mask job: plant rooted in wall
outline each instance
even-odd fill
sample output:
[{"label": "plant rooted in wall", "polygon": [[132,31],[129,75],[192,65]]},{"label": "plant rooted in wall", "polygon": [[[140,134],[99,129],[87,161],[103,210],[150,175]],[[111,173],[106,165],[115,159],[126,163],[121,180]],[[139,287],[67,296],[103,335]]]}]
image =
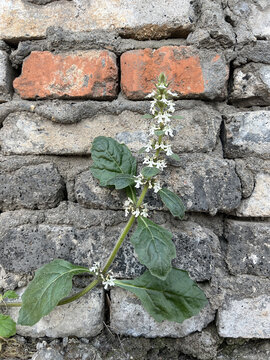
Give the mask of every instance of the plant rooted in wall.
[{"label": "plant rooted in wall", "polygon": [[[111,138],[102,136],[96,138],[93,142],[91,152],[93,163],[91,170],[94,177],[99,180],[100,185],[114,187],[118,190],[126,189],[127,199],[123,205],[126,217],[129,217],[126,225],[105,265],[95,264],[89,269],[72,264],[64,260],[57,259],[45,265],[36,271],[35,276],[22,296],[22,303],[4,303],[4,300],[16,297],[15,292],[7,292],[0,298],[2,307],[7,306],[21,306],[18,321],[20,325],[34,325],[44,316],[48,314],[56,307],[76,300],[101,283],[107,289],[112,286],[117,286],[133,293],[140,299],[143,306],[154,319],[159,322],[166,320],[180,322],[195,315],[208,303],[202,290],[190,278],[186,271],[172,267],[171,262],[177,255],[170,231],[162,227],[150,220],[147,205],[144,201],[147,191],[151,189],[160,196],[163,203],[175,218],[183,219],[185,210],[183,203],[179,197],[160,183],[159,176],[167,168],[166,157],[170,157],[179,161],[179,156],[173,153],[169,140],[174,134],[170,121],[175,118],[173,98],[175,94],[168,89],[169,85],[164,74],[161,74],[153,92],[146,97],[151,98],[151,114],[144,116],[152,121],[149,143],[140,151],[146,153],[143,162],[144,166],[137,175],[137,163],[127,146]],[[132,280],[118,280],[113,277],[110,267],[127,235],[136,222],[136,227],[130,239],[139,260],[147,269],[141,276]],[[69,297],[72,287],[72,280],[73,276],[87,273],[93,276],[91,283],[79,293]],[[9,337],[15,334],[16,324],[8,315],[0,314],[0,336]],[[137,198],[138,189],[140,193]]]}]

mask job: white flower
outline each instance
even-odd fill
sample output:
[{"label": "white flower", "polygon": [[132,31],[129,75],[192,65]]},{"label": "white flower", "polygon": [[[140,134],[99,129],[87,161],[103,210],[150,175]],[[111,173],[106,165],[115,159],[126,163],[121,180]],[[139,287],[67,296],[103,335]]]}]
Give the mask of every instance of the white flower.
[{"label": "white flower", "polygon": [[160,84],[156,86],[160,89],[166,89],[167,88],[165,84],[163,83]]},{"label": "white flower", "polygon": [[93,274],[98,275],[100,268],[100,263],[96,262],[98,263],[94,263],[92,267],[89,268],[89,271],[95,273]]},{"label": "white flower", "polygon": [[158,142],[155,146],[155,150],[159,149],[164,150],[168,149],[167,148],[167,145],[163,142],[162,141],[159,145]]},{"label": "white flower", "polygon": [[150,110],[153,115],[154,115],[157,110],[156,111],[156,106],[157,100],[155,99],[152,101],[151,102]]},{"label": "white flower", "polygon": [[138,217],[140,215],[140,211],[137,207],[137,209],[133,209],[132,211],[132,215],[135,215],[133,216]]},{"label": "white flower", "polygon": [[160,184],[160,181],[158,180],[156,180],[154,184],[154,187],[153,188],[155,193],[156,193],[163,188],[161,186]]},{"label": "white flower", "polygon": [[148,141],[150,142],[146,145],[145,150],[145,152],[149,152],[152,151],[153,147],[152,146],[152,141]]},{"label": "white flower", "polygon": [[139,175],[135,177],[135,184],[136,182],[135,188],[140,188],[140,186],[144,184],[143,179],[143,175],[140,173]]},{"label": "white flower", "polygon": [[126,218],[131,210],[132,210],[133,206],[132,207],[133,203],[132,199],[128,198],[124,203],[123,207],[125,211],[125,216]]},{"label": "white flower", "polygon": [[148,217],[148,209],[146,205],[148,204],[144,204],[145,207],[141,210],[140,215],[144,217]]},{"label": "white flower", "polygon": [[173,155],[172,148],[171,150],[171,145],[166,145],[166,149],[165,149],[167,157],[168,156]]},{"label": "white flower", "polygon": [[158,160],[156,164],[156,167],[161,170],[162,170],[166,167],[167,167],[165,160]]},{"label": "white flower", "polygon": [[167,126],[165,126],[163,130],[165,134],[165,135],[173,137],[174,135],[173,136],[173,131],[171,127]]},{"label": "white flower", "polygon": [[168,111],[173,113],[175,110],[175,106],[173,102],[171,100],[170,103],[167,104],[169,107]]},{"label": "white flower", "polygon": [[167,124],[172,120],[170,118],[172,115],[165,111],[163,115],[163,120],[165,121],[162,121],[166,124]]},{"label": "white flower", "polygon": [[172,96],[176,96],[179,94],[175,93],[174,93],[169,90],[167,90],[167,93]]},{"label": "white flower", "polygon": [[155,96],[156,94],[155,90],[154,92],[153,90],[151,93],[145,96],[145,98],[151,98]]},{"label": "white flower", "polygon": [[149,133],[150,135],[154,135],[156,130],[160,130],[160,127],[154,126],[153,125],[150,129]]},{"label": "white flower", "polygon": [[104,286],[105,290],[107,290],[109,286],[114,286],[115,284],[115,280],[117,280],[110,275],[107,275],[105,279],[102,282],[102,283]]},{"label": "white flower", "polygon": [[145,164],[149,166],[150,167],[155,167],[156,165],[156,161],[155,163],[154,158],[151,158],[148,156],[144,158],[143,164]]}]

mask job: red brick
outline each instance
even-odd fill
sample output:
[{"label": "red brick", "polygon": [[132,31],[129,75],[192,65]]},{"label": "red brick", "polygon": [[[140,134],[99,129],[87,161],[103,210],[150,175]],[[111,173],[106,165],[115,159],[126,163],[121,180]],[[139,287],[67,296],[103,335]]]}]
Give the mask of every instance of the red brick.
[{"label": "red brick", "polygon": [[200,52],[196,49],[186,46],[167,46],[155,50],[148,48],[141,50],[128,51],[121,56],[121,87],[124,95],[130,99],[142,99],[153,90],[153,84],[161,72],[165,73],[171,83],[170,89],[178,94],[180,98],[221,98],[225,96],[226,90],[226,84],[228,76],[228,70],[223,57],[219,54],[208,52]]},{"label": "red brick", "polygon": [[21,76],[15,79],[13,84],[15,89],[23,99],[48,98],[79,98],[81,97],[93,99],[108,99],[116,97],[117,91],[118,72],[115,55],[107,51],[102,51],[92,50],[72,53],[53,54],[47,51],[35,51],[24,61]]}]

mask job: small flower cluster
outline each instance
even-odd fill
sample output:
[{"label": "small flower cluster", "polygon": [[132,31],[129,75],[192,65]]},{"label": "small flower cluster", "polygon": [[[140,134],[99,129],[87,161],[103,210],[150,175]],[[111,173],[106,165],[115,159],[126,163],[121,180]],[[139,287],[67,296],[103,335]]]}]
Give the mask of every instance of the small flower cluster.
[{"label": "small flower cluster", "polygon": [[140,188],[140,186],[148,184],[148,188],[150,189],[154,188],[153,189],[156,194],[161,188],[160,182],[159,180],[151,179],[147,179],[140,173],[139,175],[135,177],[135,184],[136,182],[135,188]]},{"label": "small flower cluster", "polygon": [[148,217],[148,211],[147,204],[143,204],[139,207],[135,207],[135,205],[132,199],[128,198],[124,203],[125,216],[128,216],[129,212],[130,213],[136,217],[140,216],[144,217]]},{"label": "small flower cluster", "polygon": [[100,266],[100,263],[94,263],[94,264],[90,269],[89,267],[90,272],[94,273],[95,275],[100,277],[104,286],[105,290],[107,290],[109,286],[114,286],[115,284],[115,277],[114,279],[111,273],[111,270],[109,270],[105,277],[104,274],[103,276],[102,270]]}]

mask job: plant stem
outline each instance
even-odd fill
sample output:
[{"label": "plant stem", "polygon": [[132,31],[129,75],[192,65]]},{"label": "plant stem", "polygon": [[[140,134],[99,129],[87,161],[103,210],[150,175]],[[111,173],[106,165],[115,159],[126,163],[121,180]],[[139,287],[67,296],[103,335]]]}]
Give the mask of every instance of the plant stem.
[{"label": "plant stem", "polygon": [[[132,215],[129,220],[125,227],[116,244],[115,245],[113,250],[107,261],[105,266],[102,272],[104,274],[106,274],[109,268],[116,256],[118,251],[127,235],[133,224],[135,220],[135,216],[133,215]],[[79,292],[71,296],[61,300],[58,304],[57,306],[63,305],[74,301],[78,299],[90,291],[101,282],[100,278],[93,280],[89,285]],[[142,203],[144,199],[148,189],[148,185],[146,184],[143,189],[141,194],[136,204],[136,207],[139,207]],[[22,303],[0,303],[0,307],[18,307],[22,306]]]}]

